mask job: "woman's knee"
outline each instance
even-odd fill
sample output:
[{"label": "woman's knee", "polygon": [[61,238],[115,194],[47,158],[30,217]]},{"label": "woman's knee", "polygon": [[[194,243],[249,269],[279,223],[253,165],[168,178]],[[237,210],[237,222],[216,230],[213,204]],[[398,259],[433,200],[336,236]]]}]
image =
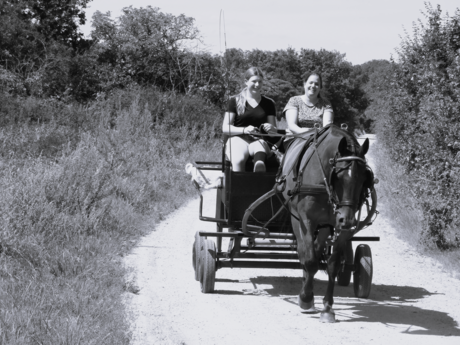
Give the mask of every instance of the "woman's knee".
[{"label": "woman's knee", "polygon": [[227,141],[226,146],[226,151],[225,151],[227,156],[229,160],[233,162],[240,161],[245,161],[249,156],[248,144],[243,140],[240,138],[236,137],[232,137]]},{"label": "woman's knee", "polygon": [[263,152],[269,155],[271,151],[268,144],[264,141],[263,140],[259,140],[254,142],[249,145],[249,152],[251,156],[258,152]]}]

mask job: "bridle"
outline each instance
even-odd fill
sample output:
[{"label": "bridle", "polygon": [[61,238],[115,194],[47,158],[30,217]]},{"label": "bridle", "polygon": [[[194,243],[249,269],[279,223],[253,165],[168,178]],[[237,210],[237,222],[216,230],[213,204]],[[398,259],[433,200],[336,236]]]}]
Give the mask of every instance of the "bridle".
[{"label": "bridle", "polygon": [[[314,150],[318,159],[326,189],[329,197],[329,203],[333,206],[334,212],[339,208],[343,206],[358,207],[359,205],[359,200],[357,205],[353,200],[339,200],[339,199],[332,185],[332,178],[334,174],[336,175],[340,172],[349,168],[355,162],[365,164],[366,168],[368,167],[367,163],[365,159],[354,155],[352,156],[338,157],[338,152],[335,157],[330,159],[329,162],[332,166],[331,172],[328,180],[318,152],[317,137],[318,130],[316,130],[314,141]],[[350,162],[343,167],[338,168],[336,164],[341,162]]]},{"label": "bridle", "polygon": [[[335,174],[337,176],[341,171],[347,170],[356,162],[359,164],[364,164],[367,170],[368,166],[366,160],[360,157],[356,156],[337,157],[337,154],[335,158],[331,158],[329,162],[332,166],[332,167],[328,183],[329,183],[329,189],[332,195],[329,196],[335,209],[336,209],[342,206],[351,206],[349,207],[359,206],[359,200],[357,205],[355,201],[351,200],[339,200],[337,195],[335,191],[332,187],[332,178]],[[342,167],[337,167],[337,163],[341,162],[347,162],[349,163]]]}]

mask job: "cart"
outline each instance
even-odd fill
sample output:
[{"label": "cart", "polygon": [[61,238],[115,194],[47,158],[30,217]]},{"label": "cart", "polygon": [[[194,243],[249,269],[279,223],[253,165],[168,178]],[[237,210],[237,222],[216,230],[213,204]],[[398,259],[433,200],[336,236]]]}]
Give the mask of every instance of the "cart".
[{"label": "cart", "polygon": [[[246,172],[234,172],[229,161],[223,156],[221,162],[211,162],[195,161],[194,166],[201,171],[217,170],[222,172],[222,183],[217,189],[215,218],[203,216],[203,196],[199,188],[200,197],[199,216],[200,221],[216,223],[216,232],[196,231],[193,247],[193,264],[196,280],[200,282],[202,293],[210,293],[214,292],[216,271],[225,268],[302,269],[296,250],[296,240],[291,228],[290,215],[281,197],[273,192],[279,164],[274,156],[266,163],[267,171],[263,173],[252,173],[253,162],[246,163]],[[341,261],[342,265],[336,281],[340,286],[350,285],[352,273],[355,297],[368,298],[371,289],[373,270],[371,248],[366,244],[360,244],[354,253],[351,241],[380,241],[379,237],[354,236],[348,243],[346,250]],[[371,225],[377,214],[377,195],[373,188],[368,193],[366,200],[357,215],[359,221],[357,231]],[[260,229],[261,224],[270,231],[261,232],[247,231],[253,226]],[[327,254],[331,255],[332,237],[326,248]],[[228,248],[223,248],[223,237],[229,238]],[[327,265],[321,264],[320,269],[325,270]]]}]

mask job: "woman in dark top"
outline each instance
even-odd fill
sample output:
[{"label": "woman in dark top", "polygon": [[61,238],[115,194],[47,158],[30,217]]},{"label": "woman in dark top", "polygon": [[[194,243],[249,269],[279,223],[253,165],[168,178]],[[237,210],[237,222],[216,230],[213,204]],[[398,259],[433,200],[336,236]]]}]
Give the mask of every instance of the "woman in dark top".
[{"label": "woman in dark top", "polygon": [[224,135],[229,136],[226,146],[225,152],[231,163],[234,171],[244,171],[246,160],[250,157],[254,157],[254,172],[265,172],[265,160],[271,153],[269,146],[264,140],[253,136],[252,134],[256,133],[258,128],[262,126],[265,132],[270,133],[276,133],[276,111],[274,101],[262,95],[261,91],[264,77],[262,71],[256,67],[252,67],[245,72],[244,78],[246,86],[238,95],[231,97],[228,103],[222,128]]}]

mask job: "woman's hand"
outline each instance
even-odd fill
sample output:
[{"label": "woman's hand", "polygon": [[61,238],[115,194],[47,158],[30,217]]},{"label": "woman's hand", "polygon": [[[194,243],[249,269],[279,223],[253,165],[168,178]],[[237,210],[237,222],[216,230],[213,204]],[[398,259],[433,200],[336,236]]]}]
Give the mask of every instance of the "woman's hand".
[{"label": "woman's hand", "polygon": [[294,134],[290,129],[286,128],[285,130],[286,132],[286,136],[288,137],[292,137]]},{"label": "woman's hand", "polygon": [[243,132],[243,134],[256,134],[257,132],[257,131],[256,127],[255,127],[251,125],[250,125],[246,127],[244,127]]},{"label": "woman's hand", "polygon": [[264,123],[262,126],[263,130],[268,134],[276,134],[277,132],[277,131],[276,127],[269,123]]}]

